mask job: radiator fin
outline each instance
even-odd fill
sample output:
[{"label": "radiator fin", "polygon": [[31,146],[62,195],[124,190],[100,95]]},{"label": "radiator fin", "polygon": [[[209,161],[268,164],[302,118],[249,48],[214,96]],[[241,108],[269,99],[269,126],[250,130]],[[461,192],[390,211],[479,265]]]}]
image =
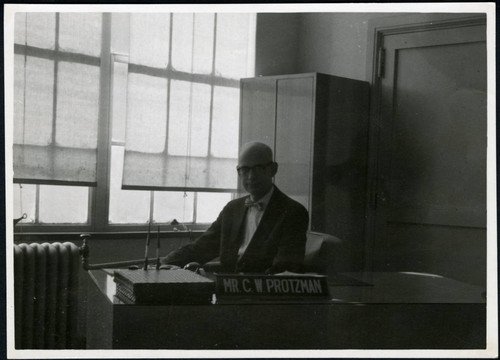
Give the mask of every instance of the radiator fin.
[{"label": "radiator fin", "polygon": [[36,329],[33,334],[33,348],[40,349],[44,348],[45,332],[45,304],[46,300],[45,293],[47,284],[46,283],[46,269],[47,265],[46,261],[45,250],[41,245],[36,243],[29,245],[34,249],[35,257],[35,283],[34,290],[35,288],[34,297],[34,329]]},{"label": "radiator fin", "polygon": [[47,259],[47,278],[52,280],[47,283],[46,309],[45,336],[45,347],[48,349],[55,349],[56,324],[57,300],[57,285],[59,276],[58,271],[58,266],[59,260],[57,248],[47,243],[41,244],[45,248]]},{"label": "radiator fin", "polygon": [[23,330],[21,325],[23,312],[21,311],[23,307],[23,299],[24,262],[23,249],[19,246],[14,246],[14,276],[15,290],[14,297],[15,301],[14,305],[15,309],[15,347],[18,349],[22,348],[22,338]]}]

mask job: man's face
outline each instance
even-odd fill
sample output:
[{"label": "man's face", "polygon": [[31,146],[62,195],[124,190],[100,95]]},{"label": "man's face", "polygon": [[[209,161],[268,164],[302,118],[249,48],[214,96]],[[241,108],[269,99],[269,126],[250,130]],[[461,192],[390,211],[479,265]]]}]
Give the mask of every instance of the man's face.
[{"label": "man's face", "polygon": [[268,157],[256,150],[249,149],[249,150],[241,154],[238,163],[238,174],[244,189],[250,193],[255,200],[259,199],[267,193],[272,188],[272,179],[276,172],[276,164]]}]

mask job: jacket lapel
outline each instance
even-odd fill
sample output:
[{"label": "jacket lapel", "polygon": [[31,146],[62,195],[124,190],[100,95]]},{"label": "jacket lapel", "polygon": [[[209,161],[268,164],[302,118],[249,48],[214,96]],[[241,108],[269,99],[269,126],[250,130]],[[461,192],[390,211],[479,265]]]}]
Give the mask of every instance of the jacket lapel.
[{"label": "jacket lapel", "polygon": [[244,205],[245,197],[238,200],[240,201],[231,208],[231,213],[228,217],[230,221],[228,221],[228,226],[223,230],[225,235],[223,238],[224,244],[222,245],[221,262],[225,271],[233,272],[236,268],[236,264],[238,260],[238,250],[241,244],[242,238],[242,229],[246,215],[247,208]]},{"label": "jacket lapel", "polygon": [[235,209],[233,215],[233,219],[231,229],[231,233],[230,237],[232,245],[239,248],[241,241],[241,231],[246,215],[247,209],[244,204],[246,197],[241,198],[241,202]]}]

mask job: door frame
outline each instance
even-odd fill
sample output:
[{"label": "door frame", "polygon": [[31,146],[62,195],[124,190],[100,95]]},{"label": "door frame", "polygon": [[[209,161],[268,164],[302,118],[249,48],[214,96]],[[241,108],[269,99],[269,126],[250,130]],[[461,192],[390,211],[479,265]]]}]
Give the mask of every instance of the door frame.
[{"label": "door frame", "polygon": [[470,26],[486,24],[486,14],[473,14],[447,13],[437,14],[431,13],[421,14],[402,14],[369,20],[368,25],[366,70],[366,80],[370,83],[371,88],[369,126],[368,161],[367,169],[366,208],[365,230],[364,271],[371,271],[373,264],[374,245],[376,220],[376,207],[380,184],[378,167],[380,146],[379,130],[383,122],[380,111],[381,95],[381,82],[384,70],[383,48],[385,36],[408,33],[414,33],[426,31]]}]

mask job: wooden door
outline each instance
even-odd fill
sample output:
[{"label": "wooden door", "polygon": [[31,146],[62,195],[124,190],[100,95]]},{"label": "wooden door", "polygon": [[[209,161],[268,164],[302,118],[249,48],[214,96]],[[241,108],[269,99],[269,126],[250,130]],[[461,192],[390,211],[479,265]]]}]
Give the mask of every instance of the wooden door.
[{"label": "wooden door", "polygon": [[486,25],[473,22],[452,26],[384,35],[383,42],[385,53],[385,68],[376,96],[380,102],[380,116],[374,128],[379,132],[374,237],[374,269],[378,270],[431,272],[479,284],[485,284],[486,242],[486,93],[487,88],[486,67]]}]

